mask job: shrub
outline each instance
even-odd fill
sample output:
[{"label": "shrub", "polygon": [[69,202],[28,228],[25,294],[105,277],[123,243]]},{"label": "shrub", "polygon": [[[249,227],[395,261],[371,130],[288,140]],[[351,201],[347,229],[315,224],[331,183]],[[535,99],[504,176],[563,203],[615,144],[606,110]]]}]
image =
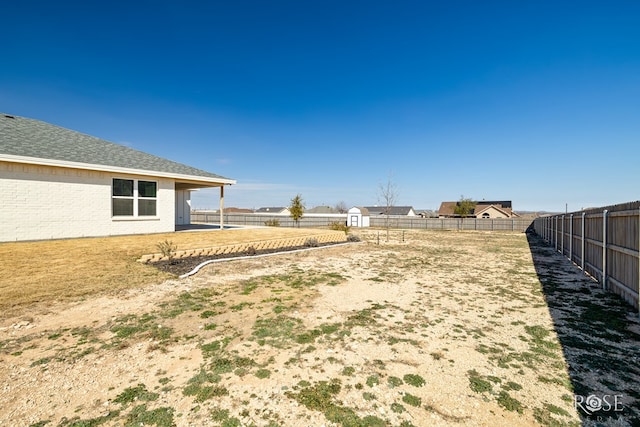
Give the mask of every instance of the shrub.
[{"label": "shrub", "polygon": [[160,251],[163,256],[167,257],[169,261],[171,261],[175,255],[175,253],[177,249],[177,245],[173,244],[173,242],[169,240],[165,240],[165,241],[158,243],[157,246],[158,250]]},{"label": "shrub", "polygon": [[279,227],[280,225],[280,221],[277,219],[272,219],[264,221],[265,226],[275,227]]},{"label": "shrub", "polygon": [[347,236],[347,241],[350,242],[360,242],[361,240],[361,238],[359,236],[350,234],[350,235]]},{"label": "shrub", "polygon": [[309,247],[317,247],[319,246],[319,242],[318,241],[316,238],[309,238],[305,240],[304,246]]},{"label": "shrub", "polygon": [[344,231],[346,235],[347,234],[349,233],[350,227],[346,225],[346,222],[336,221],[329,223],[329,229],[334,230],[340,231]]}]

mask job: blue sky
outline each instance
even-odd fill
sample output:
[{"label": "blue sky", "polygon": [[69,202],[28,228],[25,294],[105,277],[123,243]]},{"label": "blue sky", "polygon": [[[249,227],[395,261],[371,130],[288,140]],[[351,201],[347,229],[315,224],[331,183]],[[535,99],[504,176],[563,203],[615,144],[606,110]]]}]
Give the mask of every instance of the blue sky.
[{"label": "blue sky", "polygon": [[[513,200],[514,210],[571,211],[640,199],[640,2],[634,1],[277,1],[128,1],[90,2],[23,0],[3,4],[0,33],[3,43],[0,58],[0,111],[42,120],[210,171],[239,181],[226,191],[226,207],[285,206],[299,192],[308,207],[324,204],[373,205],[379,202],[379,186],[390,180],[397,187],[398,204],[436,210],[442,200],[458,200],[462,195],[476,199]],[[217,192],[202,191],[193,196],[195,208],[217,207]]]}]

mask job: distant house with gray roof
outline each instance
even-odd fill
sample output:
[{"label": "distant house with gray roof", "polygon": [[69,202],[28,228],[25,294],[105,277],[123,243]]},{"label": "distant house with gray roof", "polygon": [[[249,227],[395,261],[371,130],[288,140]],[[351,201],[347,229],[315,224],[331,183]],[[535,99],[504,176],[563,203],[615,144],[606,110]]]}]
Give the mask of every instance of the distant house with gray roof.
[{"label": "distant house with gray roof", "polygon": [[224,186],[235,184],[234,180],[98,138],[37,120],[0,113],[0,241],[13,241],[166,232],[174,231],[177,225],[190,224],[190,191],[203,188],[220,187],[220,207],[223,208]]},{"label": "distant house with gray roof", "polygon": [[388,208],[385,206],[368,206],[364,208],[366,208],[371,216],[383,215],[398,216],[417,216],[412,206],[389,206]]},{"label": "distant house with gray roof", "polygon": [[288,207],[261,207],[255,211],[256,214],[260,214],[281,215],[290,215],[290,212]]}]

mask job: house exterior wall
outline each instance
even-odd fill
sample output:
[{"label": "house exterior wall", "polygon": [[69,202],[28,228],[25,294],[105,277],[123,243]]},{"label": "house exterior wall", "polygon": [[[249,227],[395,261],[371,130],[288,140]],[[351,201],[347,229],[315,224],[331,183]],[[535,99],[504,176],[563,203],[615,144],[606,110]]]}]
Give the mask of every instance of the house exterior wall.
[{"label": "house exterior wall", "polygon": [[482,212],[475,215],[478,219],[485,218],[491,219],[504,218],[508,218],[510,217],[497,209],[492,208],[488,208]]},{"label": "house exterior wall", "polygon": [[[175,231],[175,209],[174,182],[170,179],[149,177],[65,168],[32,165],[6,162],[0,162],[0,241],[15,241],[147,233]],[[112,217],[111,211],[112,178],[153,180],[158,183],[156,211],[157,215],[151,218],[136,218]]]}]

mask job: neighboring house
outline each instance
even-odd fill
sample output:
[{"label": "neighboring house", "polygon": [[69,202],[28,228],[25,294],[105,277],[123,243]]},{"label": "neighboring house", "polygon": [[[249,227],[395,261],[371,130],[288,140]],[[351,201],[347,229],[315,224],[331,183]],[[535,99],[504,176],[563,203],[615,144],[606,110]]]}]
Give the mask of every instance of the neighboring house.
[{"label": "neighboring house", "polygon": [[228,214],[238,214],[242,213],[243,214],[250,213],[254,213],[254,210],[246,208],[242,208],[230,207],[224,209],[224,212]]},{"label": "neighboring house", "polygon": [[313,208],[305,210],[304,213],[307,214],[339,214],[340,212],[336,209],[332,207],[328,206],[318,206]]},{"label": "neighboring house", "polygon": [[220,206],[222,211],[225,185],[236,184],[234,180],[74,131],[36,120],[0,113],[0,241],[14,241],[165,232],[173,232],[176,225],[190,224],[190,192],[195,189],[220,187]]},{"label": "neighboring house", "polygon": [[[512,201],[484,201],[474,202],[475,206],[469,217],[490,219],[497,218],[511,218],[518,217],[518,215],[512,211]],[[442,202],[438,211],[438,216],[441,218],[451,218],[460,217],[460,215],[456,214],[455,210],[459,202]]]},{"label": "neighboring house", "polygon": [[391,216],[417,216],[412,206],[390,206],[387,213],[387,206],[368,206],[364,207],[369,211],[370,216],[383,215],[387,214]]},{"label": "neighboring house", "polygon": [[508,210],[495,205],[481,205],[479,204],[475,206],[473,214],[475,218],[489,219],[500,218],[511,218],[513,215]]},{"label": "neighboring house", "polygon": [[290,212],[288,207],[263,207],[256,210],[255,213],[258,214],[283,215],[290,215]]}]

